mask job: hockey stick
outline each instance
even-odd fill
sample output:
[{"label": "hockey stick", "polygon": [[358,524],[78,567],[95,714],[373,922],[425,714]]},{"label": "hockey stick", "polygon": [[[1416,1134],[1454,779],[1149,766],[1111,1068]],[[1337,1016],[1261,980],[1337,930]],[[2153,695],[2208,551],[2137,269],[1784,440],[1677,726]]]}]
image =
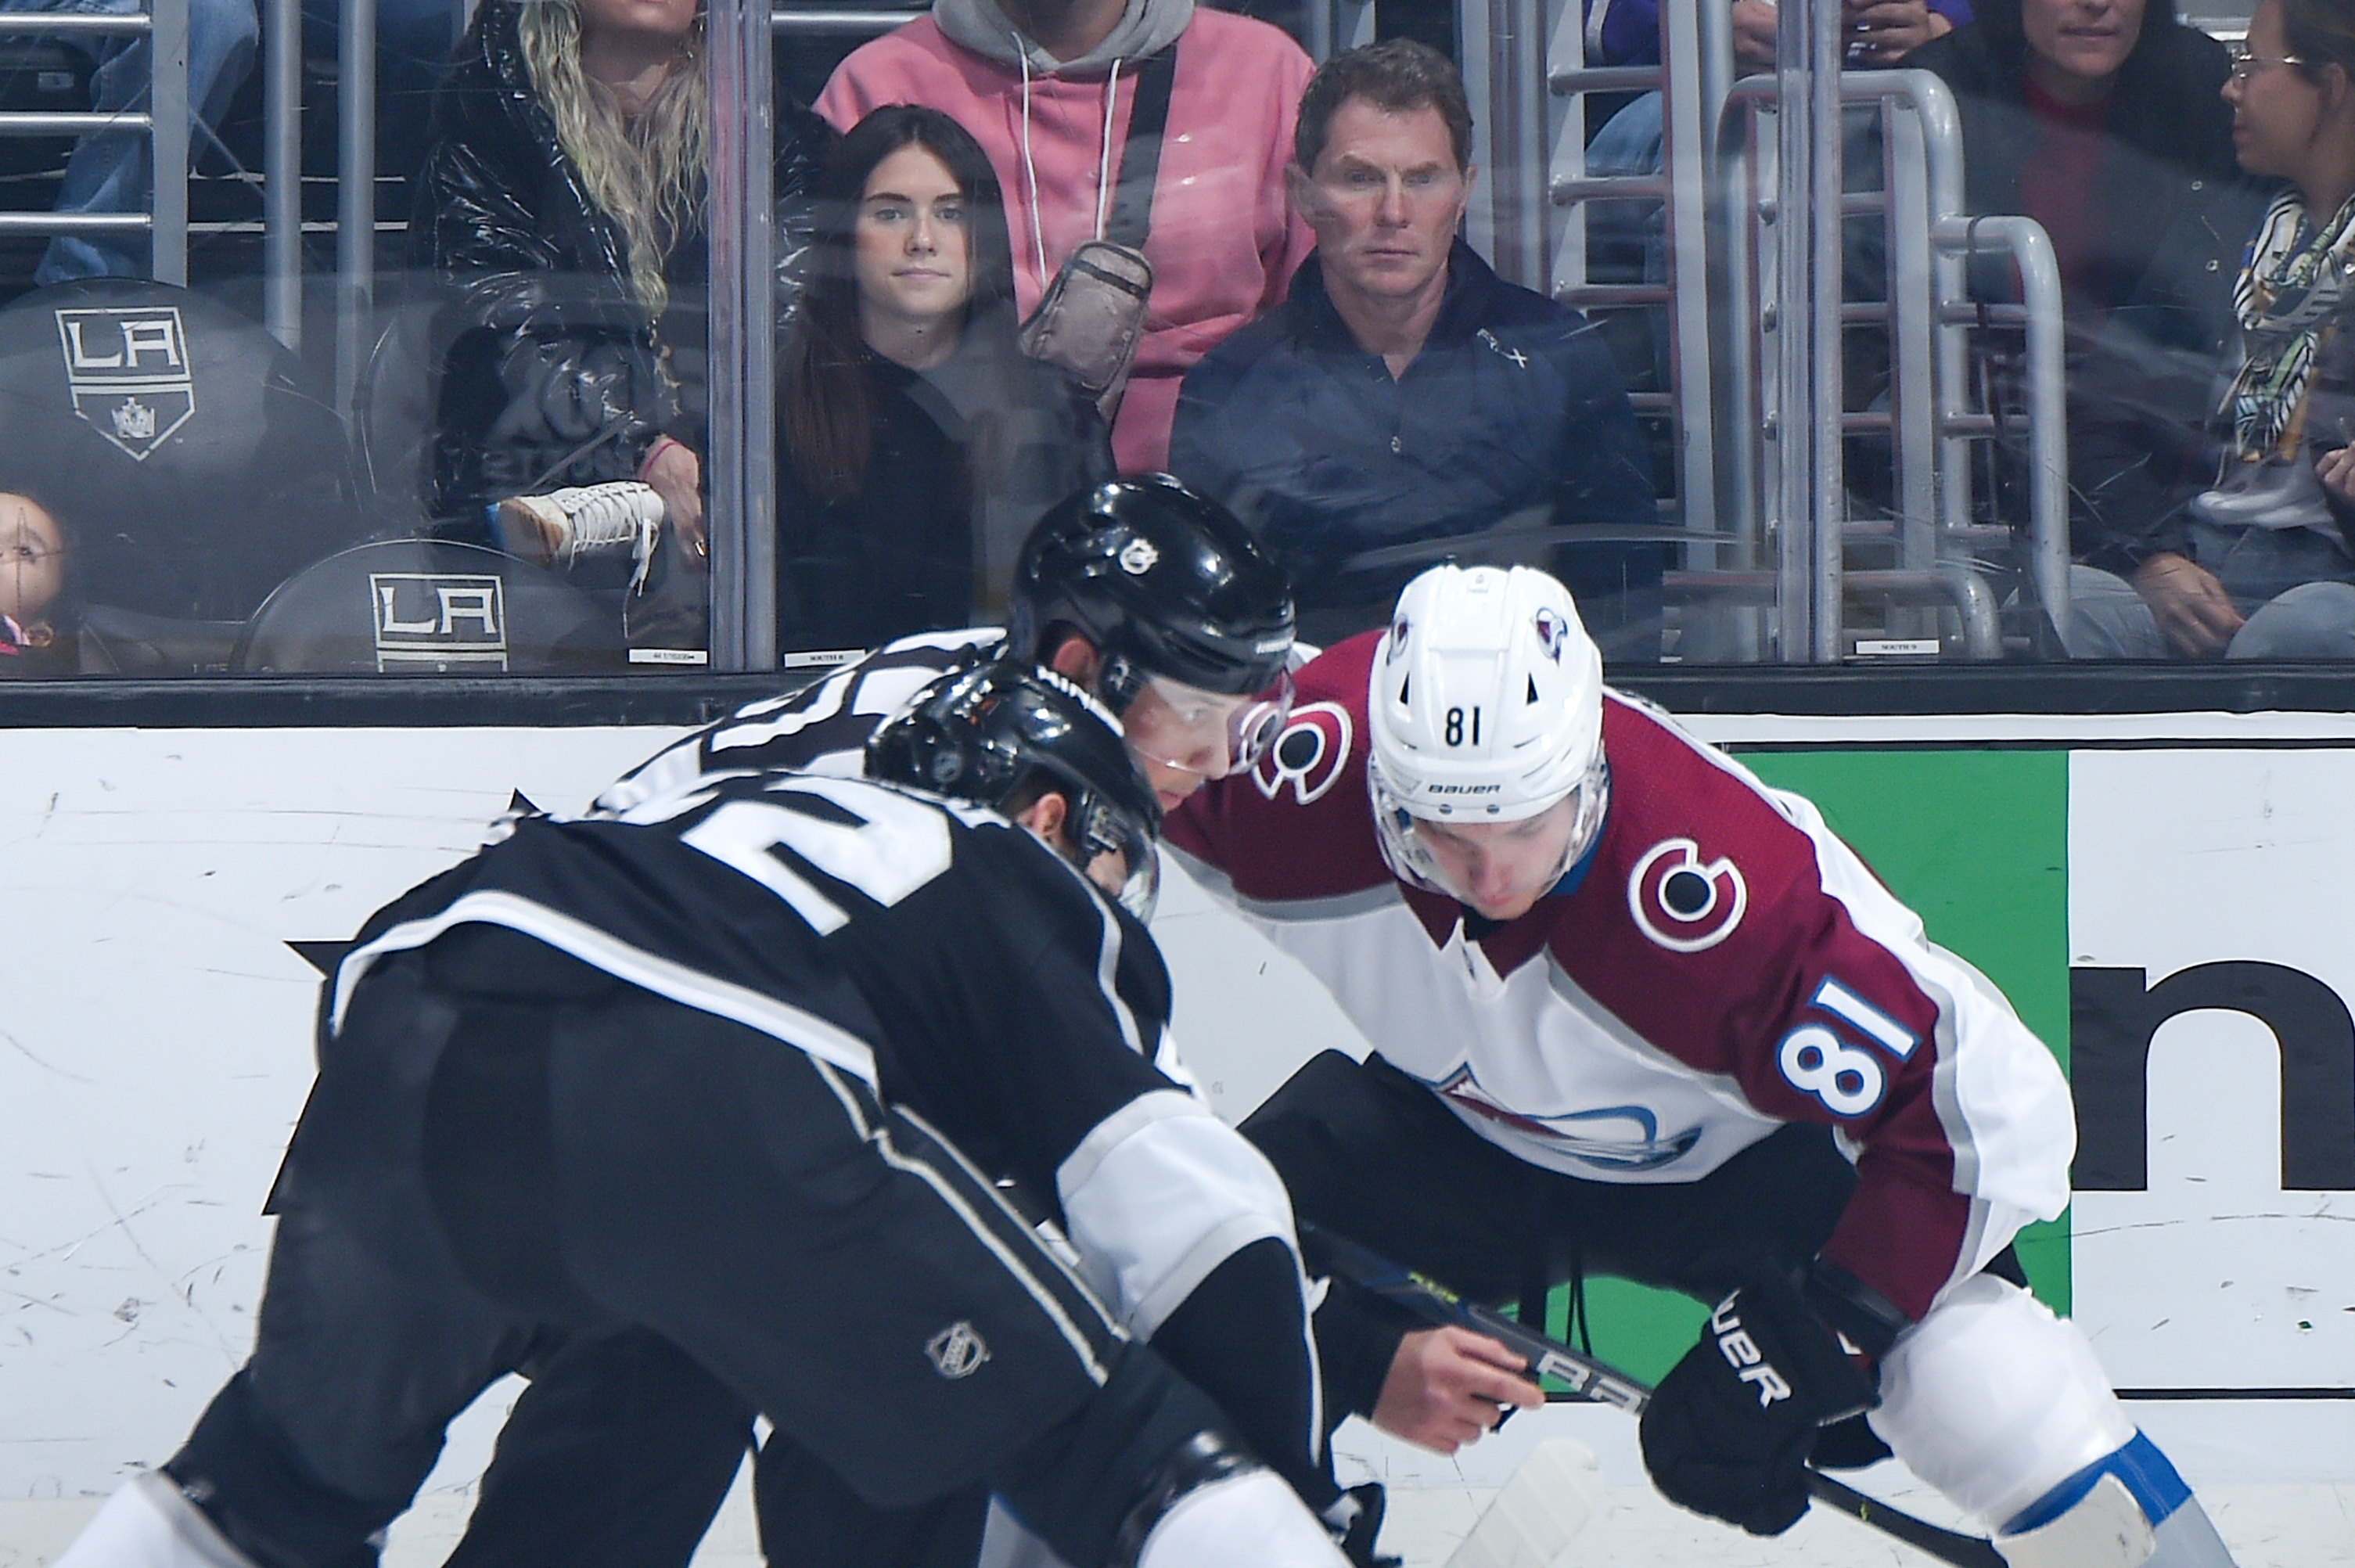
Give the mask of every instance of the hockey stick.
[{"label": "hockey stick", "polygon": [[[1391,1262],[1348,1240],[1304,1221],[1299,1227],[1303,1241],[1337,1272],[1353,1283],[1436,1324],[1465,1327],[1501,1341],[1523,1358],[1533,1371],[1558,1379],[1579,1399],[1612,1405],[1639,1416],[1652,1395],[1649,1387],[1575,1349],[1476,1302],[1467,1301],[1434,1280]],[[1886,1505],[1812,1467],[1806,1482],[1811,1497],[1957,1568],[2007,1568],[2006,1562],[1988,1539],[1949,1531]]]}]

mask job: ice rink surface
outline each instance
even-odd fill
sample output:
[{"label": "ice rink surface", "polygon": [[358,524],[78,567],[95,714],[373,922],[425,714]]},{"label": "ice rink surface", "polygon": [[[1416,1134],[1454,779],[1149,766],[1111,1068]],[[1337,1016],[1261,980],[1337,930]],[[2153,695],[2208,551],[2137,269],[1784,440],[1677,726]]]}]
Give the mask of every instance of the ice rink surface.
[{"label": "ice rink surface", "polygon": [[[1455,1460],[1396,1445],[1353,1421],[1336,1442],[1344,1481],[1378,1478],[1388,1484],[1391,1499],[1381,1547],[1404,1558],[1404,1568],[1440,1568],[1535,1443],[1549,1435],[1568,1435],[1597,1455],[1609,1499],[1556,1561],[1554,1568],[1932,1568],[1935,1561],[1843,1516],[1818,1508],[1782,1538],[1758,1539],[1680,1511],[1663,1502],[1643,1479],[1632,1423],[1614,1410],[1560,1405],[1523,1415]],[[2355,1483],[2218,1483],[2199,1487],[2202,1499],[2242,1568],[2355,1568]],[[384,1568],[435,1568],[457,1539],[472,1500],[468,1477],[480,1467],[489,1428],[506,1402],[495,1397],[472,1414],[417,1508],[394,1525]],[[0,1568],[43,1568],[97,1506],[95,1499],[0,1502]],[[696,1562],[696,1568],[760,1568],[746,1477],[741,1475]],[[1960,1525],[1953,1511],[1893,1462],[1844,1477],[1859,1489],[1937,1523]]]}]

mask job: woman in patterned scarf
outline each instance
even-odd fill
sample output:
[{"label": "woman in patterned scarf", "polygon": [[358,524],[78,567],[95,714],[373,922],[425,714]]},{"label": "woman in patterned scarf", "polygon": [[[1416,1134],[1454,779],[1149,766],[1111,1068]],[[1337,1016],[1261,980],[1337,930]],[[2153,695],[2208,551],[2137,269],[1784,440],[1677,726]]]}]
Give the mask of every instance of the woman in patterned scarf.
[{"label": "woman in patterned scarf", "polygon": [[2233,111],[2232,141],[2243,169],[2287,182],[2259,224],[2234,293],[2243,357],[2216,415],[2221,456],[2214,483],[2148,533],[2129,595],[2118,580],[2079,567],[2072,652],[2089,656],[2315,659],[2355,658],[2355,341],[2348,327],[2355,310],[2355,0],[2262,0],[2222,92]]}]

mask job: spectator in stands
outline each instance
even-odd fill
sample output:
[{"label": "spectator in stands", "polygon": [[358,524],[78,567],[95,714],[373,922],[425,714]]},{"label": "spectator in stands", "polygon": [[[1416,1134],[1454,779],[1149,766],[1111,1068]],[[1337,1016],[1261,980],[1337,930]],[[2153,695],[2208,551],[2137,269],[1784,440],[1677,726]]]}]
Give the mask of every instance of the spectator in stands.
[{"label": "spectator in stands", "polygon": [[2347,331],[2355,305],[2348,283],[2355,274],[2355,8],[2343,0],[2261,0],[2222,91],[2242,166],[2253,175],[2288,181],[2259,222],[2232,297],[2241,330],[2242,361],[2216,416],[2221,449],[2215,482],[2136,539],[2131,592],[2117,578],[2080,568],[2073,653],[2096,656],[2307,659],[2355,658],[2355,341]]},{"label": "spectator in stands", "polygon": [[1287,280],[1311,241],[1285,209],[1282,176],[1299,95],[1312,68],[1299,47],[1268,25],[1197,6],[1194,0],[939,0],[930,14],[858,48],[841,64],[817,102],[818,112],[844,130],[885,102],[922,102],[957,118],[986,148],[1011,209],[1017,303],[1027,317],[1076,246],[1101,234],[1121,165],[1136,78],[1148,58],[1175,46],[1176,62],[1145,251],[1155,269],[1146,330],[1112,435],[1124,473],[1163,468],[1179,379],[1207,349],[1283,298]]},{"label": "spectator in stands", "polygon": [[[2232,320],[2230,278],[2265,195],[2242,174],[2234,159],[2230,113],[2220,96],[2229,64],[2224,46],[2175,18],[2170,0],[1978,0],[1977,20],[1918,49],[1905,63],[1935,72],[1954,91],[1962,122],[1968,212],[2026,214],[2051,236],[2061,272],[2067,329],[2072,553],[2099,567],[2131,574],[2135,539],[2199,468],[2200,433],[2217,375],[2230,366]],[[1990,260],[1973,279],[1979,298],[2011,294],[2009,263]]]},{"label": "spectator in stands", "polygon": [[66,666],[71,639],[60,637],[57,621],[66,584],[66,541],[63,528],[55,517],[30,495],[0,491],[0,678],[71,673]]},{"label": "spectator in stands", "polygon": [[[1917,47],[1973,18],[1973,0],[1842,0],[1843,22],[1851,38],[1846,63],[1858,69],[1891,66]],[[1660,0],[1585,0],[1585,60],[1590,65],[1657,64],[1661,61]],[[1771,0],[1731,0],[1736,70],[1746,73],[1773,69],[1780,13]]]},{"label": "spectator in stands", "polygon": [[[187,41],[191,157],[228,111],[234,93],[251,68],[259,32],[255,0],[188,0]],[[88,133],[73,147],[53,209],[59,214],[125,214],[147,209],[154,182],[148,137],[126,132]],[[74,38],[98,63],[91,83],[92,111],[106,115],[146,111],[149,104],[153,49],[144,35],[92,36]],[[153,276],[145,242],[100,235],[59,235],[51,240],[35,272],[35,283],[45,286],[91,275]],[[0,12],[133,16],[148,8],[142,0],[0,0]]]},{"label": "spectator in stands", "polygon": [[865,649],[900,635],[1001,615],[1016,552],[1041,512],[1068,494],[1112,475],[1111,449],[1094,404],[1060,372],[1022,354],[1016,344],[1010,249],[1003,197],[986,152],[958,123],[934,109],[893,104],[869,113],[830,151],[818,183],[819,235],[808,285],[787,352],[779,402],[779,617],[787,647]]},{"label": "spectator in stands", "polygon": [[[1973,0],[1842,0],[1843,21],[1849,38],[1845,62],[1852,69],[1891,68],[1915,48],[1973,19]],[[1637,175],[1657,171],[1661,165],[1663,104],[1658,92],[1648,92],[1616,106],[1591,111],[1587,168],[1593,175]],[[1584,62],[1590,66],[1658,65],[1661,61],[1660,0],[1585,0]],[[1774,69],[1779,12],[1771,0],[1732,0],[1733,65],[1738,75]],[[1606,220],[1628,228],[1627,219],[1613,212]]]},{"label": "spectator in stands", "polygon": [[[433,454],[433,507],[455,537],[489,543],[486,507],[510,496],[636,480],[650,487],[689,556],[703,555],[702,497],[705,207],[711,112],[703,61],[704,19],[696,0],[484,0],[441,96],[410,231],[415,262],[436,277],[451,300]],[[776,167],[781,251],[794,253],[807,235],[804,198],[826,132],[808,112],[780,105]]]},{"label": "spectator in stands", "polygon": [[[1426,46],[1398,38],[1335,57],[1312,79],[1302,103],[1289,182],[1294,201],[1317,239],[1284,305],[1213,349],[1186,378],[1172,443],[1172,471],[1242,517],[1296,581],[1303,635],[1325,643],[1384,621],[1403,583],[1441,557],[1547,565],[1572,585],[1587,623],[1614,654],[1657,658],[1662,544],[1627,542],[1626,530],[1657,530],[1659,520],[1629,401],[1601,341],[1581,314],[1501,280],[1457,234],[1472,183],[1470,110],[1455,67]],[[1588,528],[1619,531],[1617,543],[1580,545],[1567,539]]]}]

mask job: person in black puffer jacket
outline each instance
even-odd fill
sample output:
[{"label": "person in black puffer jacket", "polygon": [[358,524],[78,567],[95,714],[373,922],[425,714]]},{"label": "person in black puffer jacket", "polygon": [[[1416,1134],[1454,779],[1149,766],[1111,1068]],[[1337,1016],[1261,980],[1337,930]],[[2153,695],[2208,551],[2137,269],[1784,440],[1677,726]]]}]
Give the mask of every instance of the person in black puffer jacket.
[{"label": "person in black puffer jacket", "polygon": [[[430,274],[445,299],[433,339],[442,346],[430,506],[446,536],[493,544],[485,507],[508,496],[617,480],[642,479],[662,496],[667,519],[696,558],[701,558],[706,176],[710,114],[703,62],[704,18],[695,0],[666,0],[658,12],[614,0],[489,0],[479,8],[439,97],[410,230],[414,264]],[[810,230],[807,197],[828,132],[801,105],[779,104],[775,146],[779,327],[789,315]]]},{"label": "person in black puffer jacket", "polygon": [[[2053,0],[1977,0],[1975,21],[1915,49],[1902,64],[1935,72],[1955,95],[1966,155],[1966,208],[1973,214],[2021,213],[2041,222],[2054,241],[2066,313],[2072,556],[2130,572],[2132,544],[2158,513],[2180,501],[2183,483],[2200,464],[2200,434],[2218,376],[2232,363],[2232,286],[2242,250],[2270,190],[2242,173],[2234,158],[2230,112],[2218,95],[2230,66],[2223,45],[2177,19],[2172,0],[2111,5],[2089,37],[2061,32]],[[1972,280],[1977,298],[2009,297],[2009,262],[1983,257]]]}]

